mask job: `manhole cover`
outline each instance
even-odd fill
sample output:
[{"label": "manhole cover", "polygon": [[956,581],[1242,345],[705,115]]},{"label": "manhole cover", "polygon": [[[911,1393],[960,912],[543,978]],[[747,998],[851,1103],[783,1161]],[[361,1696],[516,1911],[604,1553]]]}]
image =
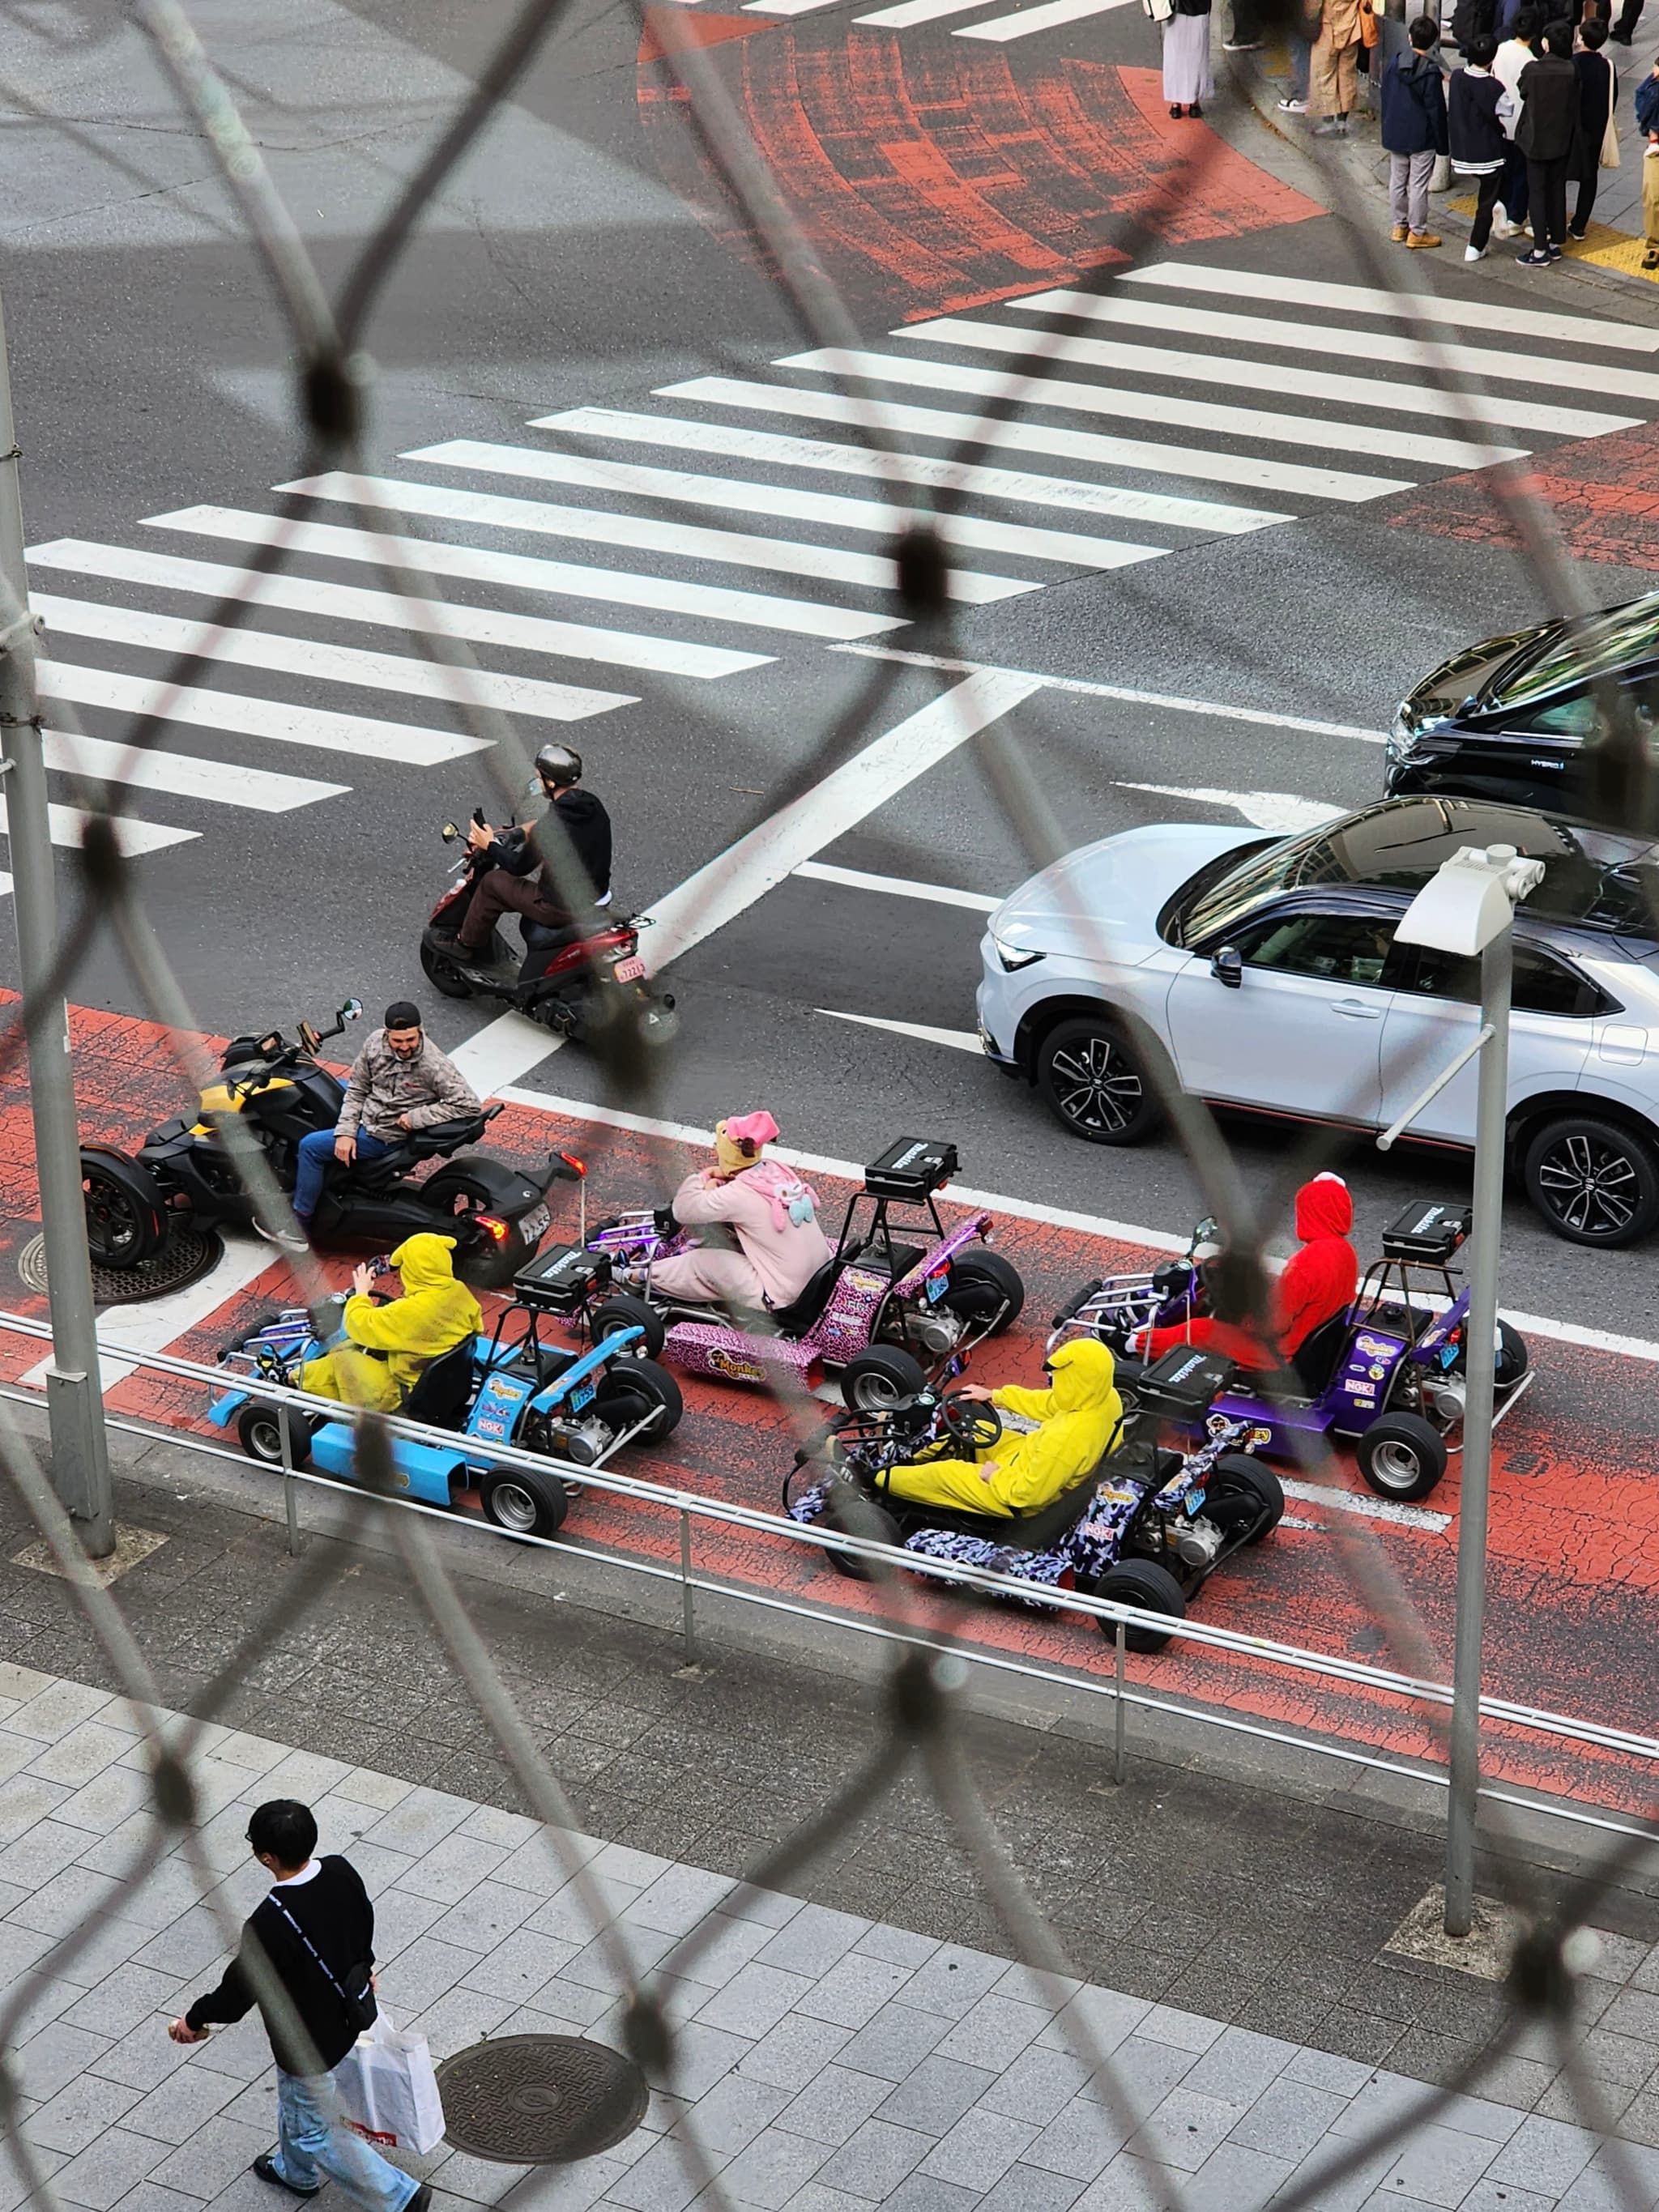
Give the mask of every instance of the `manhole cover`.
[{"label": "manhole cover", "polygon": [[614,2146],[637,2129],[647,2109],[648,2090],[641,2072],[625,2057],[605,2045],[576,2037],[530,2033],[489,2040],[457,2053],[436,2069],[450,2146],[484,2160],[517,2164],[559,2164],[589,2157]]},{"label": "manhole cover", "polygon": [[[113,1269],[93,1262],[91,1270],[94,1304],[105,1306],[146,1301],[185,1287],[205,1277],[222,1258],[224,1247],[217,1232],[190,1230],[176,1233],[161,1255],[132,1268]],[[27,1286],[42,1295],[49,1289],[43,1237],[37,1236],[19,1250],[18,1273]]]}]

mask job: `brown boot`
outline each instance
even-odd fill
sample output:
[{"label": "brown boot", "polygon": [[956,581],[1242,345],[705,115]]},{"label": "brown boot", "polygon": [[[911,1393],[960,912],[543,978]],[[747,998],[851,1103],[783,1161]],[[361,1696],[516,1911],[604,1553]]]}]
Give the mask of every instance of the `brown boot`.
[{"label": "brown boot", "polygon": [[1408,235],[1407,227],[1404,224],[1395,224],[1391,232],[1392,243],[1403,243],[1407,241]]},{"label": "brown boot", "polygon": [[1408,247],[1415,249],[1424,249],[1437,248],[1442,246],[1443,240],[1438,235],[1427,232],[1413,232],[1408,234],[1406,241]]}]

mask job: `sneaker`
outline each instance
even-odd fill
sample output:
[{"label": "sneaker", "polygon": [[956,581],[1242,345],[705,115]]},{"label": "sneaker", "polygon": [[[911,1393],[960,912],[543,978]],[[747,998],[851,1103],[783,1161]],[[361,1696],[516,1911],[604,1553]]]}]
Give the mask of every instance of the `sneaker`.
[{"label": "sneaker", "polygon": [[1519,227],[1510,221],[1506,216],[1496,215],[1492,226],[1492,237],[1498,240],[1507,240],[1518,235]]},{"label": "sneaker", "polygon": [[308,1251],[310,1248],[308,1236],[305,1232],[307,1225],[300,1216],[295,1218],[301,1225],[297,1231],[286,1228],[270,1229],[256,1218],[252,1224],[256,1233],[263,1239],[286,1252],[298,1254]]},{"label": "sneaker", "polygon": [[1305,98],[1289,96],[1279,99],[1277,104],[1279,111],[1289,114],[1303,114],[1306,112],[1307,103]]},{"label": "sneaker", "polygon": [[1550,264],[1552,257],[1547,250],[1536,248],[1517,257],[1517,265],[1540,267]]},{"label": "sneaker", "polygon": [[408,2201],[404,2212],[428,2212],[432,2203],[432,2191],[428,2185],[422,2184]]},{"label": "sneaker", "polygon": [[1406,224],[1395,223],[1391,229],[1391,241],[1396,243],[1405,243],[1408,237],[1408,229]]},{"label": "sneaker", "polygon": [[1587,235],[1587,226],[1583,228],[1574,225],[1569,225],[1567,236],[1576,242],[1583,242]]},{"label": "sneaker", "polygon": [[1437,234],[1427,232],[1413,232],[1408,234],[1406,242],[1411,249],[1430,249],[1441,247],[1443,240]]},{"label": "sneaker", "polygon": [[1316,137],[1324,138],[1347,135],[1346,125],[1339,120],[1331,118],[1316,124],[1312,135]]},{"label": "sneaker", "polygon": [[1223,51],[1230,52],[1243,52],[1261,50],[1262,42],[1259,40],[1223,40]]},{"label": "sneaker", "polygon": [[1564,250],[1562,246],[1551,243],[1546,250],[1547,259],[1553,263],[1564,258]]},{"label": "sneaker", "polygon": [[1472,244],[1465,247],[1465,262],[1477,262],[1486,258],[1486,248],[1476,248]]},{"label": "sneaker", "polygon": [[288,2180],[276,2168],[273,2154],[261,2154],[252,2163],[251,2170],[258,2179],[298,2197],[311,2198],[320,2194],[320,2184],[307,2189],[299,2187]]}]

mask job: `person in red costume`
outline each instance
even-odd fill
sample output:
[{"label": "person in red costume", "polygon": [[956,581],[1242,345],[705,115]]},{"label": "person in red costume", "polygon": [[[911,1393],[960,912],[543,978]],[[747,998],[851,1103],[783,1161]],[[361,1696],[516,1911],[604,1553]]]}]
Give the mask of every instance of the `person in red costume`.
[{"label": "person in red costume", "polygon": [[1353,1218],[1352,1197],[1343,1179],[1328,1170],[1303,1186],[1296,1195],[1295,1220],[1300,1246],[1278,1279],[1273,1298],[1273,1342],[1266,1345],[1253,1328],[1206,1316],[1150,1331],[1142,1356],[1151,1361],[1176,1346],[1188,1344],[1213,1351],[1257,1371],[1286,1364],[1309,1334],[1352,1302],[1358,1282],[1358,1260],[1348,1237]]}]

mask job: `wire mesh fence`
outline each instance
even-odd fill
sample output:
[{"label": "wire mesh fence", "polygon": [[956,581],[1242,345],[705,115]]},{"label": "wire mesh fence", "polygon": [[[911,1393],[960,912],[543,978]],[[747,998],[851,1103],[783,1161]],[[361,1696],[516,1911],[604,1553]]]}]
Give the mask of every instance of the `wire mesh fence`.
[{"label": "wire mesh fence", "polygon": [[[165,1026],[182,1080],[201,1090],[219,1073],[145,908],[143,872],[113,831],[118,793],[229,637],[253,633],[307,542],[315,483],[346,484],[362,511],[371,573],[430,665],[505,806],[515,810],[531,767],[524,741],[473,652],[477,628],[443,598],[443,568],[409,504],[387,503],[368,456],[377,398],[370,346],[375,313],[433,204],[501,110],[552,52],[569,12],[563,0],[528,0],[336,285],[328,286],[227,83],[179,0],[131,0],[127,34],[147,40],[216,170],[282,321],[302,435],[293,479],[232,583],[131,720],[106,777],[81,770],[72,795],[83,821],[72,872],[76,899],[47,972],[35,976],[0,1036],[0,1074],[15,1071],[95,950],[113,944],[149,1015]],[[744,834],[808,797],[869,739],[900,686],[933,664],[944,714],[958,692],[958,522],[1066,343],[1063,316],[1016,352],[948,461],[921,465],[901,411],[881,398],[860,398],[847,414],[884,501],[902,516],[885,549],[904,622],[903,652],[869,659],[849,698],[757,802]],[[1071,1967],[982,1803],[960,1740],[961,1669],[905,1580],[882,1568],[881,1620],[914,1641],[894,1648],[884,1723],[861,1773],[748,1873],[754,1886],[786,1887],[823,1844],[908,1778],[925,1783],[1006,1929],[1008,1950],[1065,2002]],[[149,1821],[119,1888],[0,2002],[0,2112],[38,2205],[58,2205],[20,2112],[15,2033],[47,1984],[98,1938],[124,1889],[142,1884],[162,1852],[181,1846],[207,1899],[222,1877],[199,1852],[192,1763],[198,1730],[222,1711],[258,1632],[221,1669],[185,1723],[161,1720],[159,1689],[112,1592],[87,1567],[76,1532],[9,1403],[0,1400],[0,1459],[136,1712],[149,1717]],[[544,1833],[551,1876],[575,1882],[629,1998],[625,2040],[633,2057],[672,2079],[678,2027],[591,1872],[568,1792],[515,1707],[426,1517],[383,1510],[396,1485],[386,1426],[368,1413],[356,1422],[356,1484],[341,1494],[348,1534],[378,1523]],[[659,8],[648,26],[684,122],[802,336],[828,365],[860,363],[866,339],[689,18]],[[1635,2212],[1651,2195],[1604,2112],[1574,2030],[1578,1935],[1649,1849],[1634,1835],[1608,1840],[1594,1870],[1566,1884],[1538,1875],[1518,1849],[1490,1861],[1527,1929],[1510,1969],[1510,2027],[1479,2066],[1540,2028],[1553,2037],[1585,2126],[1601,2133],[1613,2197]],[[1265,1330],[1273,1305],[1267,1252],[1299,1184],[1340,1157],[1328,1128],[1297,1137],[1265,1192],[1251,1191],[1214,1116],[1181,1089],[1154,1039],[1136,1031],[1142,1061],[1225,1244],[1218,1307]],[[1072,842],[1043,795],[1017,703],[969,748],[985,788],[1035,871],[1060,858]],[[1401,1675],[1437,1678],[1431,1640],[1386,1551],[1363,1520],[1332,1534],[1340,1564]],[[1606,678],[1598,685],[1593,817],[1621,830],[1655,824],[1654,768],[1628,700]],[[1519,540],[1541,609],[1565,617],[1588,611],[1548,506],[1519,464],[1487,469],[1480,480]],[[1476,447],[1490,435],[1482,383],[1420,297],[1402,294],[1401,308],[1439,421]],[[1432,2122],[1477,2081],[1477,2063],[1358,2136],[1322,2172],[1275,2197],[1276,2212],[1328,2202],[1382,2148]],[[1169,214],[1228,150],[1206,133],[1161,187],[1100,240],[1120,276],[1156,254]],[[610,1106],[656,1116],[672,1056],[623,1021],[598,1035]],[[1398,264],[1380,248],[1346,170],[1329,161],[1322,181],[1357,274],[1380,295],[1397,289]],[[269,1230],[295,1232],[289,1201],[256,1140],[227,1116],[223,1142]],[[338,1548],[315,1548],[271,1597],[269,1618],[291,1623],[319,1601],[337,1571]],[[1105,2112],[1127,2139],[1140,2116],[1075,2007],[1066,2014]],[[574,908],[584,902],[579,860],[550,814],[534,829],[547,879]],[[15,586],[0,606],[13,672],[30,677],[34,647]],[[822,1407],[775,1379],[771,1384],[799,1439],[818,1433]],[[692,906],[717,920],[727,886],[718,860],[696,878]],[[1188,2179],[1148,2153],[1151,2185],[1170,2209],[1184,2204]],[[685,2142],[708,2206],[726,2204],[718,2174],[691,2129]],[[1109,956],[1110,933],[1078,901],[1066,919],[1080,940]],[[268,1969],[260,1996],[292,2036],[304,2032]],[[295,1270],[314,1305],[330,1287],[301,1243]],[[692,1934],[675,1953],[676,1974],[691,1974],[708,1934]],[[1504,1840],[1509,1808],[1492,1801],[1483,1814],[1491,1838]],[[1222,641],[1196,627],[1188,643],[1196,662]],[[72,706],[54,696],[54,726],[78,735]],[[1309,1446],[1304,1473],[1328,1470],[1325,1447]],[[663,1184],[670,1147],[647,1137]],[[1399,1070],[1407,1090],[1435,1070]],[[696,507],[672,510],[693,531]]]}]

